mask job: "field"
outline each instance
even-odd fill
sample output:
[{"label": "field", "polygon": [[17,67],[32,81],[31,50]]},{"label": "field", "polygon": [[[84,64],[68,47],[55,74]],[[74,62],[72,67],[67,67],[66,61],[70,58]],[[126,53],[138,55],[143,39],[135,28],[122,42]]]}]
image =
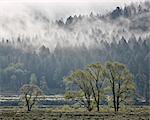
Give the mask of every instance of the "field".
[{"label": "field", "polygon": [[[143,106],[145,105],[137,106],[136,105],[130,106],[122,106],[117,114],[115,114],[113,108],[106,106],[100,106],[100,112],[96,112],[95,108],[92,112],[85,111],[87,110],[81,106],[80,105],[71,103],[63,99],[59,96],[49,96],[45,99],[48,101],[44,104],[39,105],[35,106],[31,112],[26,112],[26,108],[21,107],[19,102],[17,101],[20,99],[15,96],[14,98],[5,97],[1,97],[0,104],[0,120],[150,120],[150,106]],[[47,106],[42,106],[45,105]]]},{"label": "field", "polygon": [[108,111],[102,110],[98,113],[99,112],[89,112],[81,110],[70,110],[59,108],[61,109],[56,108],[58,109],[36,109],[38,110],[34,109],[33,111],[29,112],[22,111],[20,110],[16,110],[12,108],[6,109],[1,109],[0,114],[0,120],[150,120],[150,109],[148,108],[137,108],[133,110],[128,111],[128,110],[123,112],[123,111],[116,114],[112,112]]}]

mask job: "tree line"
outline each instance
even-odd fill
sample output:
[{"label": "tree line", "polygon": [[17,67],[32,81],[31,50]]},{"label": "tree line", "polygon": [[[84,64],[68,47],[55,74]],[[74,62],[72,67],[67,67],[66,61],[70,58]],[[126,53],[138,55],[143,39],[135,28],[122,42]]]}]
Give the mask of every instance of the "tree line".
[{"label": "tree line", "polygon": [[[65,84],[63,82],[63,77],[68,75],[70,71],[83,68],[88,64],[99,62],[103,63],[107,61],[117,61],[122,63],[126,65],[134,76],[134,80],[136,85],[136,89],[137,97],[143,99],[148,103],[149,99],[149,83],[150,79],[149,74],[149,66],[150,54],[149,50],[150,42],[150,37],[142,38],[136,38],[133,34],[128,41],[123,37],[117,43],[114,39],[110,44],[106,41],[101,41],[101,43],[91,47],[87,48],[84,44],[80,46],[72,46],[65,48],[58,44],[54,51],[50,52],[50,50],[43,45],[38,51],[29,51],[20,49],[13,47],[12,43],[8,42],[1,42],[0,45],[0,85],[1,93],[6,92],[12,92],[16,95],[22,85],[27,84],[34,80],[38,86],[40,86],[46,94],[53,94],[60,93],[64,92],[65,88]],[[21,42],[17,43],[21,45]]]}]

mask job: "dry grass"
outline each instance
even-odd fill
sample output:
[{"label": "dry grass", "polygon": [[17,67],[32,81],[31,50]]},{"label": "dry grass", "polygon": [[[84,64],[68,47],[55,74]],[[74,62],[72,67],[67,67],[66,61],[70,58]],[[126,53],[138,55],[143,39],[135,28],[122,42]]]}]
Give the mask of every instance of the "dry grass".
[{"label": "dry grass", "polygon": [[34,109],[33,111],[29,113],[22,109],[18,108],[9,108],[1,109],[0,118],[0,120],[150,120],[150,111],[149,107],[139,108],[132,108],[124,110],[121,110],[119,113],[115,114],[111,109],[107,111],[108,108],[103,108],[99,113],[97,112],[88,112],[83,109],[75,109],[67,107],[63,108],[57,109],[59,108],[51,109],[53,108],[45,109],[37,109],[39,110]]}]

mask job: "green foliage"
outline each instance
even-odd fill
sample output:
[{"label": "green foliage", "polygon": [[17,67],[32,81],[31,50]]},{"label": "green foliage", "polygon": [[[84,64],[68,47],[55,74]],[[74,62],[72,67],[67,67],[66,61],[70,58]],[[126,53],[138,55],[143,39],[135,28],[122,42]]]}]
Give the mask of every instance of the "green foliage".
[{"label": "green foliage", "polygon": [[66,92],[64,97],[66,98],[64,99],[72,99],[76,98],[76,92],[68,91]]},{"label": "green foliage", "polygon": [[[116,62],[107,62],[106,65],[103,65],[99,63],[93,64],[88,65],[86,69],[84,70],[78,70],[74,72],[71,73],[70,76],[66,77],[65,80],[65,81],[70,88],[71,86],[72,91],[67,91],[65,95],[66,98],[69,99],[73,99],[80,98],[76,95],[81,91],[82,91],[83,95],[80,100],[82,100],[83,101],[85,106],[87,104],[93,108],[95,106],[97,107],[97,111],[101,110],[100,109],[99,106],[102,98],[103,99],[107,99],[109,106],[112,106],[112,102],[115,110],[116,111],[118,111],[122,103],[123,104],[127,105],[133,99],[135,90],[135,85],[133,80],[133,76],[129,71],[126,66],[120,63]],[[86,101],[83,100],[85,99]]]},{"label": "green foliage", "polygon": [[[75,96],[83,102],[85,107],[87,107],[88,111],[91,111],[92,108],[91,103],[92,90],[90,82],[90,77],[88,76],[90,76],[88,72],[83,70],[78,70],[76,71],[71,73],[70,76],[66,77],[65,80],[68,85],[68,81],[70,83],[72,83],[72,88],[70,88],[74,91],[76,91]],[[69,94],[70,96],[68,97],[72,97],[72,93],[69,92]],[[79,96],[82,95],[82,94],[79,93],[83,93],[83,95],[84,96]]]},{"label": "green foliage", "polygon": [[100,98],[101,99],[104,97],[105,91],[104,91],[107,85],[107,72],[104,65],[100,64],[101,63],[97,63],[95,64],[91,64],[87,66],[87,70],[89,74],[90,81],[90,85],[92,89],[92,93],[94,98],[95,103],[97,107],[97,111],[99,111]]},{"label": "green foliage", "polygon": [[133,99],[129,100],[134,97],[135,88],[135,85],[133,80],[133,76],[129,71],[126,66],[117,62],[107,62],[106,67],[108,71],[109,76],[108,77],[108,78],[110,82],[110,86],[113,97],[113,102],[115,111],[118,111],[120,107],[121,102],[122,103],[127,104],[129,104],[127,103]]}]

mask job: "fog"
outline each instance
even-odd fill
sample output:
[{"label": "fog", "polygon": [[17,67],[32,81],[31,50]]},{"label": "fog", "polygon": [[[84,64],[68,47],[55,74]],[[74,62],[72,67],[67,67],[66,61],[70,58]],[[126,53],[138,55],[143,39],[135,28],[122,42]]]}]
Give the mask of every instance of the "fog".
[{"label": "fog", "polygon": [[[118,6],[124,7],[122,6],[127,5],[132,1],[124,1],[124,2],[116,0],[117,1],[103,1],[99,2],[95,1],[91,2],[90,0],[87,2],[83,1],[79,2],[80,1],[63,2],[57,1],[53,2],[47,1],[43,2],[39,1],[38,2],[32,1],[28,2],[23,1],[21,2],[17,1],[13,1],[7,0],[9,1],[1,1],[0,12],[0,38],[10,39],[14,42],[18,36],[21,36],[22,40],[30,45],[31,43],[35,47],[39,47],[43,44],[53,50],[59,42],[61,46],[76,45],[86,44],[88,46],[99,44],[101,40],[111,41],[113,37],[117,37],[118,41],[122,36],[129,37],[133,32],[129,33],[128,29],[128,25],[130,21],[127,19],[123,20],[126,26],[124,34],[120,32],[120,36],[117,36],[118,32],[123,30],[123,27],[115,24],[106,23],[100,20],[89,21],[89,16],[92,11],[94,15],[99,14],[103,15],[113,10]],[[83,20],[69,27],[69,29],[65,29],[55,24],[55,20],[63,19],[61,20],[65,21],[69,16],[73,16],[85,15]],[[101,33],[97,33],[98,30]]]},{"label": "fog", "polygon": [[54,0],[56,1],[50,0],[0,0],[0,14],[1,16],[5,14],[7,16],[22,14],[23,11],[25,7],[32,7],[35,9],[41,9],[48,12],[49,14],[50,19],[54,20],[56,19],[65,18],[71,15],[77,14],[75,15],[84,14],[88,14],[91,12],[104,14],[113,9],[117,6],[121,6],[122,7],[125,5],[127,5],[133,2],[135,3],[135,2],[139,3],[141,1],[145,1],[143,0]]}]

